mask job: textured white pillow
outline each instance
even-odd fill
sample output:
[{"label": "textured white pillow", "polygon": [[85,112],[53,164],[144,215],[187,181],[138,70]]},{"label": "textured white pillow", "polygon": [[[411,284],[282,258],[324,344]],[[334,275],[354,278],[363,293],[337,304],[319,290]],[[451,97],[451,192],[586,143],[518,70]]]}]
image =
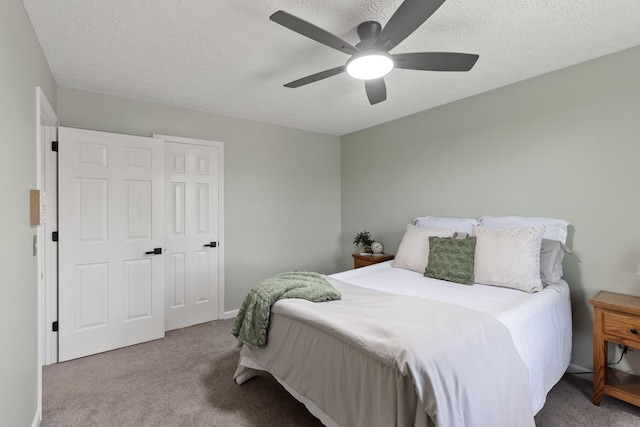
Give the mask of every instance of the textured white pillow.
[{"label": "textured white pillow", "polygon": [[567,228],[570,223],[564,220],[560,219],[540,217],[530,217],[508,216],[498,217],[484,216],[479,219],[479,225],[483,227],[495,229],[509,229],[527,227],[545,226],[544,239],[559,241],[566,245],[567,232]]},{"label": "textured white pillow", "polygon": [[476,219],[458,218],[449,218],[439,217],[426,216],[422,217],[418,217],[413,220],[418,227],[423,227],[441,229],[451,228],[456,232],[462,232],[471,235],[475,226],[480,225]]},{"label": "textured white pillow", "polygon": [[545,226],[537,226],[502,230],[498,230],[481,227],[476,227],[473,232],[476,237],[476,243],[474,265],[474,282],[484,284],[511,288],[529,292],[536,292],[542,290],[542,284],[540,274],[540,256],[542,237],[545,231]]},{"label": "textured white pillow", "polygon": [[419,227],[408,223],[405,232],[392,265],[396,267],[415,271],[424,274],[428,262],[429,252],[429,236],[444,237],[452,237],[455,231],[449,228],[443,229]]}]

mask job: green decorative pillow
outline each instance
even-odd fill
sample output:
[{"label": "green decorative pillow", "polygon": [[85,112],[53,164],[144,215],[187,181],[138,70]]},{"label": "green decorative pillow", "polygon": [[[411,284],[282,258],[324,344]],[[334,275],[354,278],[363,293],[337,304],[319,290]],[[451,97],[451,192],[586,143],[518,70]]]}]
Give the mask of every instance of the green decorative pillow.
[{"label": "green decorative pillow", "polygon": [[429,254],[428,263],[424,275],[426,277],[454,282],[463,284],[472,285],[474,281],[474,257],[476,241],[476,237],[470,237],[463,239],[436,237],[429,237]]}]

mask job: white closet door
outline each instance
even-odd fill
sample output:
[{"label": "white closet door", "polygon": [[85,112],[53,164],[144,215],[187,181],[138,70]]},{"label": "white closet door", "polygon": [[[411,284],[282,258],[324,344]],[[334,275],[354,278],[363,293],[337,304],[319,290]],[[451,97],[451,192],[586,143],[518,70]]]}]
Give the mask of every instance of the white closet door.
[{"label": "white closet door", "polygon": [[219,228],[220,210],[219,199],[221,178],[219,167],[220,147],[184,143],[166,142],[165,148],[166,166],[166,216],[167,220],[166,235],[166,288],[165,297],[166,331],[218,319],[219,315],[219,300],[220,272]]},{"label": "white closet door", "polygon": [[163,337],[164,333],[164,254],[148,253],[164,247],[164,145],[155,139],[60,127],[59,135],[59,360],[63,361]]}]

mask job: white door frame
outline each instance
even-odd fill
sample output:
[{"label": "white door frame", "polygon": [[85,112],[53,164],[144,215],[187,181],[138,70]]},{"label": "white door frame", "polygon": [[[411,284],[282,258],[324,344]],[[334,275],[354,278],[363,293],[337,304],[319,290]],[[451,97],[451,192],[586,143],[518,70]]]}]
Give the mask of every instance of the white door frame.
[{"label": "white door frame", "polygon": [[[53,291],[57,291],[57,277],[52,277],[48,274],[46,266],[48,262],[58,262],[51,259],[51,240],[46,238],[47,225],[41,225],[36,227],[37,236],[38,294],[37,318],[38,326],[38,398],[37,417],[41,419],[42,407],[42,366],[57,361],[57,353],[52,356],[56,359],[50,359],[51,352],[46,350],[52,348],[52,344],[56,339],[50,327],[46,327],[47,317],[58,313],[50,313],[50,307],[56,307],[57,302],[51,300]],[[44,127],[57,127],[59,121],[55,111],[49,102],[41,88],[37,85],[36,90],[36,187],[40,190],[47,188],[48,168],[53,156],[49,146],[50,142],[47,137],[50,133],[44,131]],[[48,198],[55,197],[55,194],[48,194]]]},{"label": "white door frame", "polygon": [[219,234],[219,275],[218,298],[218,315],[219,319],[225,318],[224,301],[225,297],[224,250],[225,247],[224,242],[224,144],[223,142],[189,138],[165,135],[157,134],[153,134],[153,137],[167,142],[171,142],[205,146],[218,148],[219,152],[218,170],[219,172],[219,198],[218,202],[219,210],[219,222],[218,226]]}]

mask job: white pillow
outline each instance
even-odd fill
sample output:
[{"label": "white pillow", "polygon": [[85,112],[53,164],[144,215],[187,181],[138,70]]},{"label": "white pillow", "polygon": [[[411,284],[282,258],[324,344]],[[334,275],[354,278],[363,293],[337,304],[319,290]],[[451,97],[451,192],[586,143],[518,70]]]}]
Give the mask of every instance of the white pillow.
[{"label": "white pillow", "polygon": [[408,223],[405,232],[392,265],[396,267],[415,271],[424,274],[428,262],[429,252],[429,236],[444,237],[452,237],[455,231],[449,228],[445,229],[429,228],[419,227]]},{"label": "white pillow", "polygon": [[476,241],[474,264],[474,282],[484,284],[511,288],[529,292],[536,292],[542,290],[542,284],[540,274],[540,257],[542,237],[545,232],[545,226],[539,226],[502,230],[498,230],[481,227],[477,227],[473,230]]},{"label": "white pillow", "polygon": [[423,217],[418,217],[414,219],[415,224],[419,227],[437,228],[442,229],[450,228],[457,232],[468,233],[466,234],[471,235],[474,227],[480,225],[476,219],[456,218],[446,218],[425,216]]},{"label": "white pillow", "polygon": [[542,239],[540,258],[540,272],[541,280],[544,285],[558,285],[563,275],[563,268],[562,264],[565,253],[572,253],[560,241],[544,239]]},{"label": "white pillow", "polygon": [[568,222],[561,219],[538,217],[530,217],[508,216],[500,217],[484,216],[479,218],[479,225],[483,227],[500,230],[527,227],[545,226],[546,230],[543,239],[560,241],[562,244],[566,244]]}]

